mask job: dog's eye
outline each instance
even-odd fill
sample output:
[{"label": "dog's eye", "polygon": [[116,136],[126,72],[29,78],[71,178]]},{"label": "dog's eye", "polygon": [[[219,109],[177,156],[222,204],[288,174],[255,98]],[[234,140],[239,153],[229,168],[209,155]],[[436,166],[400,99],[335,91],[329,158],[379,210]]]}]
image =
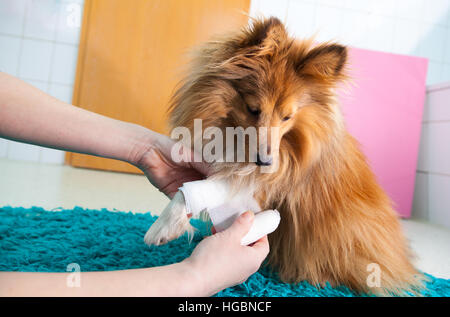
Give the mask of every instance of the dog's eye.
[{"label": "dog's eye", "polygon": [[287,121],[292,118],[291,117],[291,116],[287,116],[283,118],[282,121]]},{"label": "dog's eye", "polygon": [[261,110],[259,109],[254,109],[250,108],[247,104],[247,110],[253,115],[258,116],[261,112]]}]

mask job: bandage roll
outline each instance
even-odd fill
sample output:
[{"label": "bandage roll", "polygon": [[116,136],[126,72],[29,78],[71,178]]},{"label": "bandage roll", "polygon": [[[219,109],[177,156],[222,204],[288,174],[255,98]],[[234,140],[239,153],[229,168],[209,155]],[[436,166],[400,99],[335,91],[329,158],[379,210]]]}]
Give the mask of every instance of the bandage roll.
[{"label": "bandage roll", "polygon": [[254,198],[246,196],[241,198],[235,198],[231,200],[224,204],[212,209],[208,209],[208,213],[216,231],[219,232],[224,230],[233,224],[233,223],[238,216],[247,211],[251,211],[255,213],[260,212],[261,208]]},{"label": "bandage roll", "polygon": [[252,225],[248,233],[243,237],[241,241],[241,245],[248,245],[258,240],[264,236],[271,233],[276,230],[280,222],[280,213],[276,210],[265,210],[267,211],[262,211],[256,214]]},{"label": "bandage roll", "polygon": [[[264,211],[255,212],[255,217],[252,225],[248,233],[241,239],[241,245],[248,245],[271,233],[276,230],[280,222],[280,213],[276,210],[268,210]],[[221,206],[209,211],[210,218],[217,232],[223,231],[233,224],[237,217],[247,210],[238,209],[234,206],[226,205]]]}]

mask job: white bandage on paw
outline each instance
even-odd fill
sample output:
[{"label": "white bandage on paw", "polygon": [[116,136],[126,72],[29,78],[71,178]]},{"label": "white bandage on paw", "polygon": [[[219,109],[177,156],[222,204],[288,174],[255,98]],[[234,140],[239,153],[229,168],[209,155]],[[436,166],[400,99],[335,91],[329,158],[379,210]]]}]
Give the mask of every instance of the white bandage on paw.
[{"label": "white bandage on paw", "polygon": [[202,180],[200,181],[196,181],[184,183],[183,185],[179,190],[183,193],[186,205],[187,213],[193,216],[198,216],[198,214],[206,209],[211,209],[222,205],[231,199],[230,194],[229,186],[227,182],[222,180]]},{"label": "white bandage on paw", "polygon": [[278,211],[271,210],[259,213],[261,209],[259,205],[254,198],[252,189],[242,190],[233,194],[228,183],[223,180],[204,180],[184,183],[180,190],[183,194],[185,200],[187,213],[196,216],[202,211],[208,212],[215,229],[218,232],[222,231],[231,226],[237,217],[244,212],[249,210],[255,212],[255,220],[248,234],[242,240],[242,245],[248,245],[258,240],[263,236],[272,232],[276,229],[280,221],[280,217]]}]

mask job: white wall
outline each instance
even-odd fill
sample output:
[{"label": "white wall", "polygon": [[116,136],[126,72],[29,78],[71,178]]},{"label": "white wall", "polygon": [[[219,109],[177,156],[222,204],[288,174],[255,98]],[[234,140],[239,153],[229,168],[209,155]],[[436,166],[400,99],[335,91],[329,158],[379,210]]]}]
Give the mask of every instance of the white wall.
[{"label": "white wall", "polygon": [[450,228],[450,83],[430,86],[427,92],[427,99],[425,107],[422,128],[421,142],[420,146],[413,207],[413,217],[423,219],[446,226]]},{"label": "white wall", "polygon": [[[18,77],[57,98],[66,102],[71,103],[79,41],[80,21],[82,10],[83,0],[0,0],[0,70]],[[13,159],[62,164],[64,160],[64,152],[16,142],[0,139],[0,157],[6,157]]]},{"label": "white wall", "polygon": [[252,0],[250,16],[257,16],[261,14],[265,16],[275,15],[287,24],[288,30],[294,35],[300,37],[308,37],[318,31],[318,41],[336,40],[351,46],[381,51],[425,57],[429,59],[429,69],[427,83],[432,84],[450,80],[450,0]]}]

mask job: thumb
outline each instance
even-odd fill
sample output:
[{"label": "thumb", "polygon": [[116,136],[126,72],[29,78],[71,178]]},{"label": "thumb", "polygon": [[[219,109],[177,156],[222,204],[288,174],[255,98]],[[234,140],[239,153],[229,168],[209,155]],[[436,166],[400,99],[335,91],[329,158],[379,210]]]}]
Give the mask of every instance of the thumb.
[{"label": "thumb", "polygon": [[240,241],[244,235],[248,233],[253,222],[254,218],[254,213],[250,211],[247,211],[242,214],[234,221],[233,225],[229,227],[226,231],[234,238]]}]

